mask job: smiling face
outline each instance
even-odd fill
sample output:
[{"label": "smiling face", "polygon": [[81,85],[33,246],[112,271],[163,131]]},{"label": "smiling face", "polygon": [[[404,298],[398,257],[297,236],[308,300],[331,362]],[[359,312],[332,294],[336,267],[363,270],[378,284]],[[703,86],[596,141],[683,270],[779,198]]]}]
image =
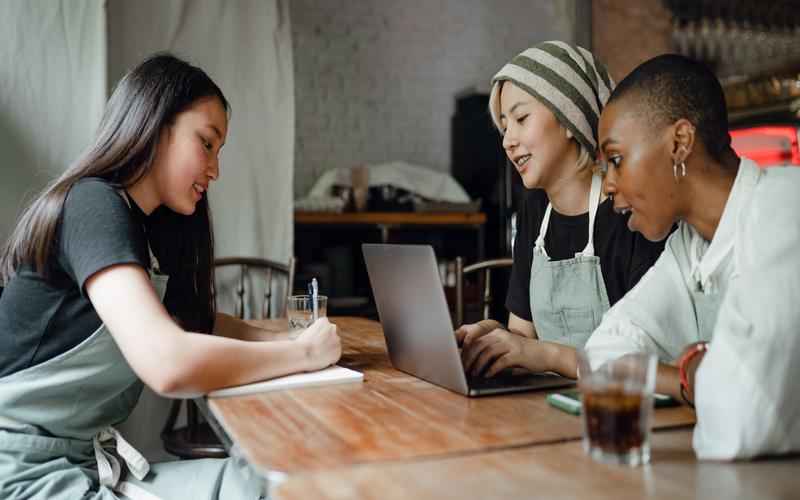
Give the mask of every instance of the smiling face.
[{"label": "smiling face", "polygon": [[673,139],[673,126],[667,126],[660,130],[653,130],[654,125],[648,122],[646,115],[631,108],[630,98],[625,97],[609,104],[602,112],[599,125],[600,154],[607,169],[604,185],[606,193],[613,196],[615,210],[619,212],[631,212],[628,224],[630,230],[639,232],[650,241],[661,241],[666,237],[679,216],[681,204],[679,198],[678,185],[673,175],[673,157],[675,149]]},{"label": "smiling face", "polygon": [[217,179],[219,174],[219,152],[226,139],[228,123],[227,114],[220,100],[214,96],[198,100],[185,110],[175,116],[173,123],[162,130],[152,170],[158,204],[162,204],[176,212],[186,215],[194,213],[196,204],[207,190],[211,181]]},{"label": "smiling face", "polygon": [[500,90],[500,123],[503,134],[503,147],[507,156],[514,164],[526,188],[546,188],[560,178],[570,174],[570,169],[563,169],[565,165],[572,166],[577,164],[578,156],[577,143],[567,137],[564,129],[550,110],[535,98],[511,82],[505,81]]}]

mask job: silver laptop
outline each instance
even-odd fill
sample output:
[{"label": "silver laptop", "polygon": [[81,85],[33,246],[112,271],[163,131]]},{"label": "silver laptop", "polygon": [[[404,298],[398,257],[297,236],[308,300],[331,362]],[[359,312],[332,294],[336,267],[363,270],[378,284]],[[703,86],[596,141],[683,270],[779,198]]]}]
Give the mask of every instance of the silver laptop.
[{"label": "silver laptop", "polygon": [[552,374],[514,375],[502,375],[490,378],[480,377],[467,377],[464,372],[433,248],[428,245],[363,244],[362,248],[391,362],[395,368],[419,378],[467,396],[476,396],[569,386],[574,384],[573,380]]}]

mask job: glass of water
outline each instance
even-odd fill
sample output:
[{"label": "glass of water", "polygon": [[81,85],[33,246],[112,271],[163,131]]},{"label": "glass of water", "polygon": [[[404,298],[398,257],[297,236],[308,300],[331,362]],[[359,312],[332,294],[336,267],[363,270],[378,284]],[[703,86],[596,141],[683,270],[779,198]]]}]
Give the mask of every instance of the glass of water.
[{"label": "glass of water", "polygon": [[[313,323],[313,307],[311,295],[293,295],[288,297],[287,311],[288,319],[288,329],[290,338],[294,339],[305,329]],[[327,313],[327,296],[323,295],[317,295],[318,305],[318,317],[326,317]]]}]

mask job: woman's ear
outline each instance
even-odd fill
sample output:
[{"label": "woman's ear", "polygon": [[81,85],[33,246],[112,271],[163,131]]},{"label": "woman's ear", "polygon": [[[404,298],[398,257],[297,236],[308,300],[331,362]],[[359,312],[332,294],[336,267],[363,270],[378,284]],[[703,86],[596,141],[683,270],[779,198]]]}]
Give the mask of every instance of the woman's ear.
[{"label": "woman's ear", "polygon": [[693,150],[695,144],[696,132],[696,128],[687,120],[682,118],[674,123],[671,129],[672,135],[671,139],[672,145],[672,159],[675,164],[684,163]]}]

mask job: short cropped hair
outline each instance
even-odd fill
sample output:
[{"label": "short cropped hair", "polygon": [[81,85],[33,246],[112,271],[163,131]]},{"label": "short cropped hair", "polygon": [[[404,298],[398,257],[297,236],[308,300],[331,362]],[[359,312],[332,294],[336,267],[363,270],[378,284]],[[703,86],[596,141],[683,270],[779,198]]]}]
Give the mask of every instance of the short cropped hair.
[{"label": "short cropped hair", "polygon": [[608,104],[635,95],[641,105],[638,109],[647,116],[647,121],[656,127],[663,127],[673,123],[682,118],[688,120],[696,127],[697,133],[709,154],[714,160],[721,161],[725,153],[731,151],[731,142],[725,98],[720,82],[707,66],[695,60],[677,54],[666,54],[650,59],[637,67],[619,83],[613,91]]}]

